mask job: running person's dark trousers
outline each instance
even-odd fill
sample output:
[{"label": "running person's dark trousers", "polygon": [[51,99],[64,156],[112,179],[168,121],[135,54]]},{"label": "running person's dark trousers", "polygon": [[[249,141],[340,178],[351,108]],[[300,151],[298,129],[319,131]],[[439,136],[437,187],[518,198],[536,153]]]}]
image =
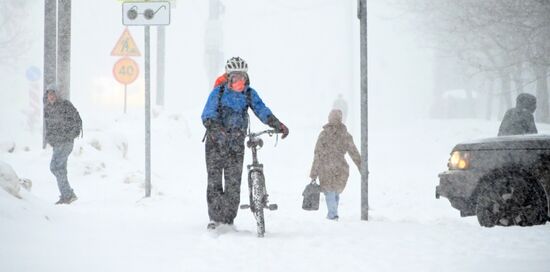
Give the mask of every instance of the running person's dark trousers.
[{"label": "running person's dark trousers", "polygon": [[[208,212],[210,220],[233,225],[233,221],[237,214],[240,202],[240,191],[243,166],[244,152],[244,142],[238,146],[232,145],[219,145],[213,142],[208,139],[205,146],[208,177],[207,194]],[[226,182],[222,183],[222,174]]]}]

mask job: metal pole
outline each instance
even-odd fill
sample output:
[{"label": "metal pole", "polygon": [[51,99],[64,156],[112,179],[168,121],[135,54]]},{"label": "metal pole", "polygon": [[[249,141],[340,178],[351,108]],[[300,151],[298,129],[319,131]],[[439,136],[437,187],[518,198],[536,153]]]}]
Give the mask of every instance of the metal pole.
[{"label": "metal pole", "polygon": [[145,197],[150,197],[151,193],[151,131],[151,116],[150,111],[151,107],[150,84],[150,26],[145,26],[145,79],[145,169]]},{"label": "metal pole", "polygon": [[70,70],[71,48],[71,0],[59,0],[58,5],[58,28],[57,39],[58,37],[57,60],[58,61],[57,70],[58,86],[61,97],[70,101]]},{"label": "metal pole", "polygon": [[125,83],[124,88],[124,114],[128,113],[127,112],[127,86]]},{"label": "metal pole", "polygon": [[166,37],[165,32],[165,26],[158,26],[157,29],[157,86],[156,105],[160,106],[164,106],[165,96],[164,86],[165,70],[165,41]]},{"label": "metal pole", "polygon": [[[45,109],[45,104],[47,103],[45,93],[48,86],[56,83],[56,68],[57,70],[56,58],[57,37],[56,22],[57,0],[45,0],[44,35],[44,58],[43,69],[44,73],[43,82],[43,102],[44,106],[43,109]],[[46,127],[44,117],[43,120],[43,148],[47,147],[45,138],[46,132]],[[42,115],[46,115],[44,111]]]},{"label": "metal pole", "polygon": [[362,158],[361,171],[362,176],[361,181],[361,220],[368,221],[368,177],[369,173],[368,168],[368,74],[367,41],[367,0],[358,0],[358,16],[360,20],[360,55],[361,75],[361,154]]}]

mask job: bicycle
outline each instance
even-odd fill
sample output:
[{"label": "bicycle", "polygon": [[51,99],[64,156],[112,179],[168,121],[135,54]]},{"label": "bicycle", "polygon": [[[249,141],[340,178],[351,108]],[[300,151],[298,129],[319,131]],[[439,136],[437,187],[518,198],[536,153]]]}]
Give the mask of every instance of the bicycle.
[{"label": "bicycle", "polygon": [[258,237],[264,237],[265,231],[265,227],[264,208],[273,211],[278,209],[277,204],[269,204],[267,191],[265,184],[265,177],[263,171],[263,164],[259,163],[257,156],[257,151],[263,147],[263,140],[259,137],[264,134],[271,136],[277,132],[274,130],[266,130],[256,133],[249,133],[248,136],[247,147],[251,149],[252,153],[252,164],[247,165],[248,173],[249,197],[250,204],[239,205],[241,209],[250,209],[255,217],[257,224],[257,233]]}]

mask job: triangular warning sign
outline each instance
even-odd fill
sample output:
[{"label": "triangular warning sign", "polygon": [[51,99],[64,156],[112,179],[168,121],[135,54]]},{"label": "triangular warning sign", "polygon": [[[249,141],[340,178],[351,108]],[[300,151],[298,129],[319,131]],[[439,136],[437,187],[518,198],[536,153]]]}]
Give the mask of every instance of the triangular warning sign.
[{"label": "triangular warning sign", "polygon": [[128,28],[125,28],[124,32],[123,32],[111,53],[111,56],[141,56],[139,49],[138,49],[136,44],[129,31]]}]

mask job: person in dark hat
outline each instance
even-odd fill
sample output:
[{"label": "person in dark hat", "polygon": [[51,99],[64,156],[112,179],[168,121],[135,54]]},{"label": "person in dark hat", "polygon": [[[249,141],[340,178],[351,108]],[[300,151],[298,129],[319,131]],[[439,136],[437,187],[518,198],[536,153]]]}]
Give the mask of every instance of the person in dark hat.
[{"label": "person in dark hat", "polygon": [[80,115],[76,109],[70,101],[58,97],[57,86],[53,85],[47,87],[46,94],[46,100],[44,115],[46,130],[45,141],[53,147],[53,153],[50,165],[50,169],[56,178],[61,196],[55,204],[69,204],[78,199],[70,185],[67,176],[67,164],[68,158],[73,149],[74,139],[81,134],[82,122]]},{"label": "person in dark hat", "polygon": [[535,123],[533,115],[536,109],[536,97],[530,94],[526,93],[522,93],[517,96],[516,101],[516,107],[510,109],[506,112],[499,129],[498,136],[516,135],[529,134],[535,134],[538,132]]}]

